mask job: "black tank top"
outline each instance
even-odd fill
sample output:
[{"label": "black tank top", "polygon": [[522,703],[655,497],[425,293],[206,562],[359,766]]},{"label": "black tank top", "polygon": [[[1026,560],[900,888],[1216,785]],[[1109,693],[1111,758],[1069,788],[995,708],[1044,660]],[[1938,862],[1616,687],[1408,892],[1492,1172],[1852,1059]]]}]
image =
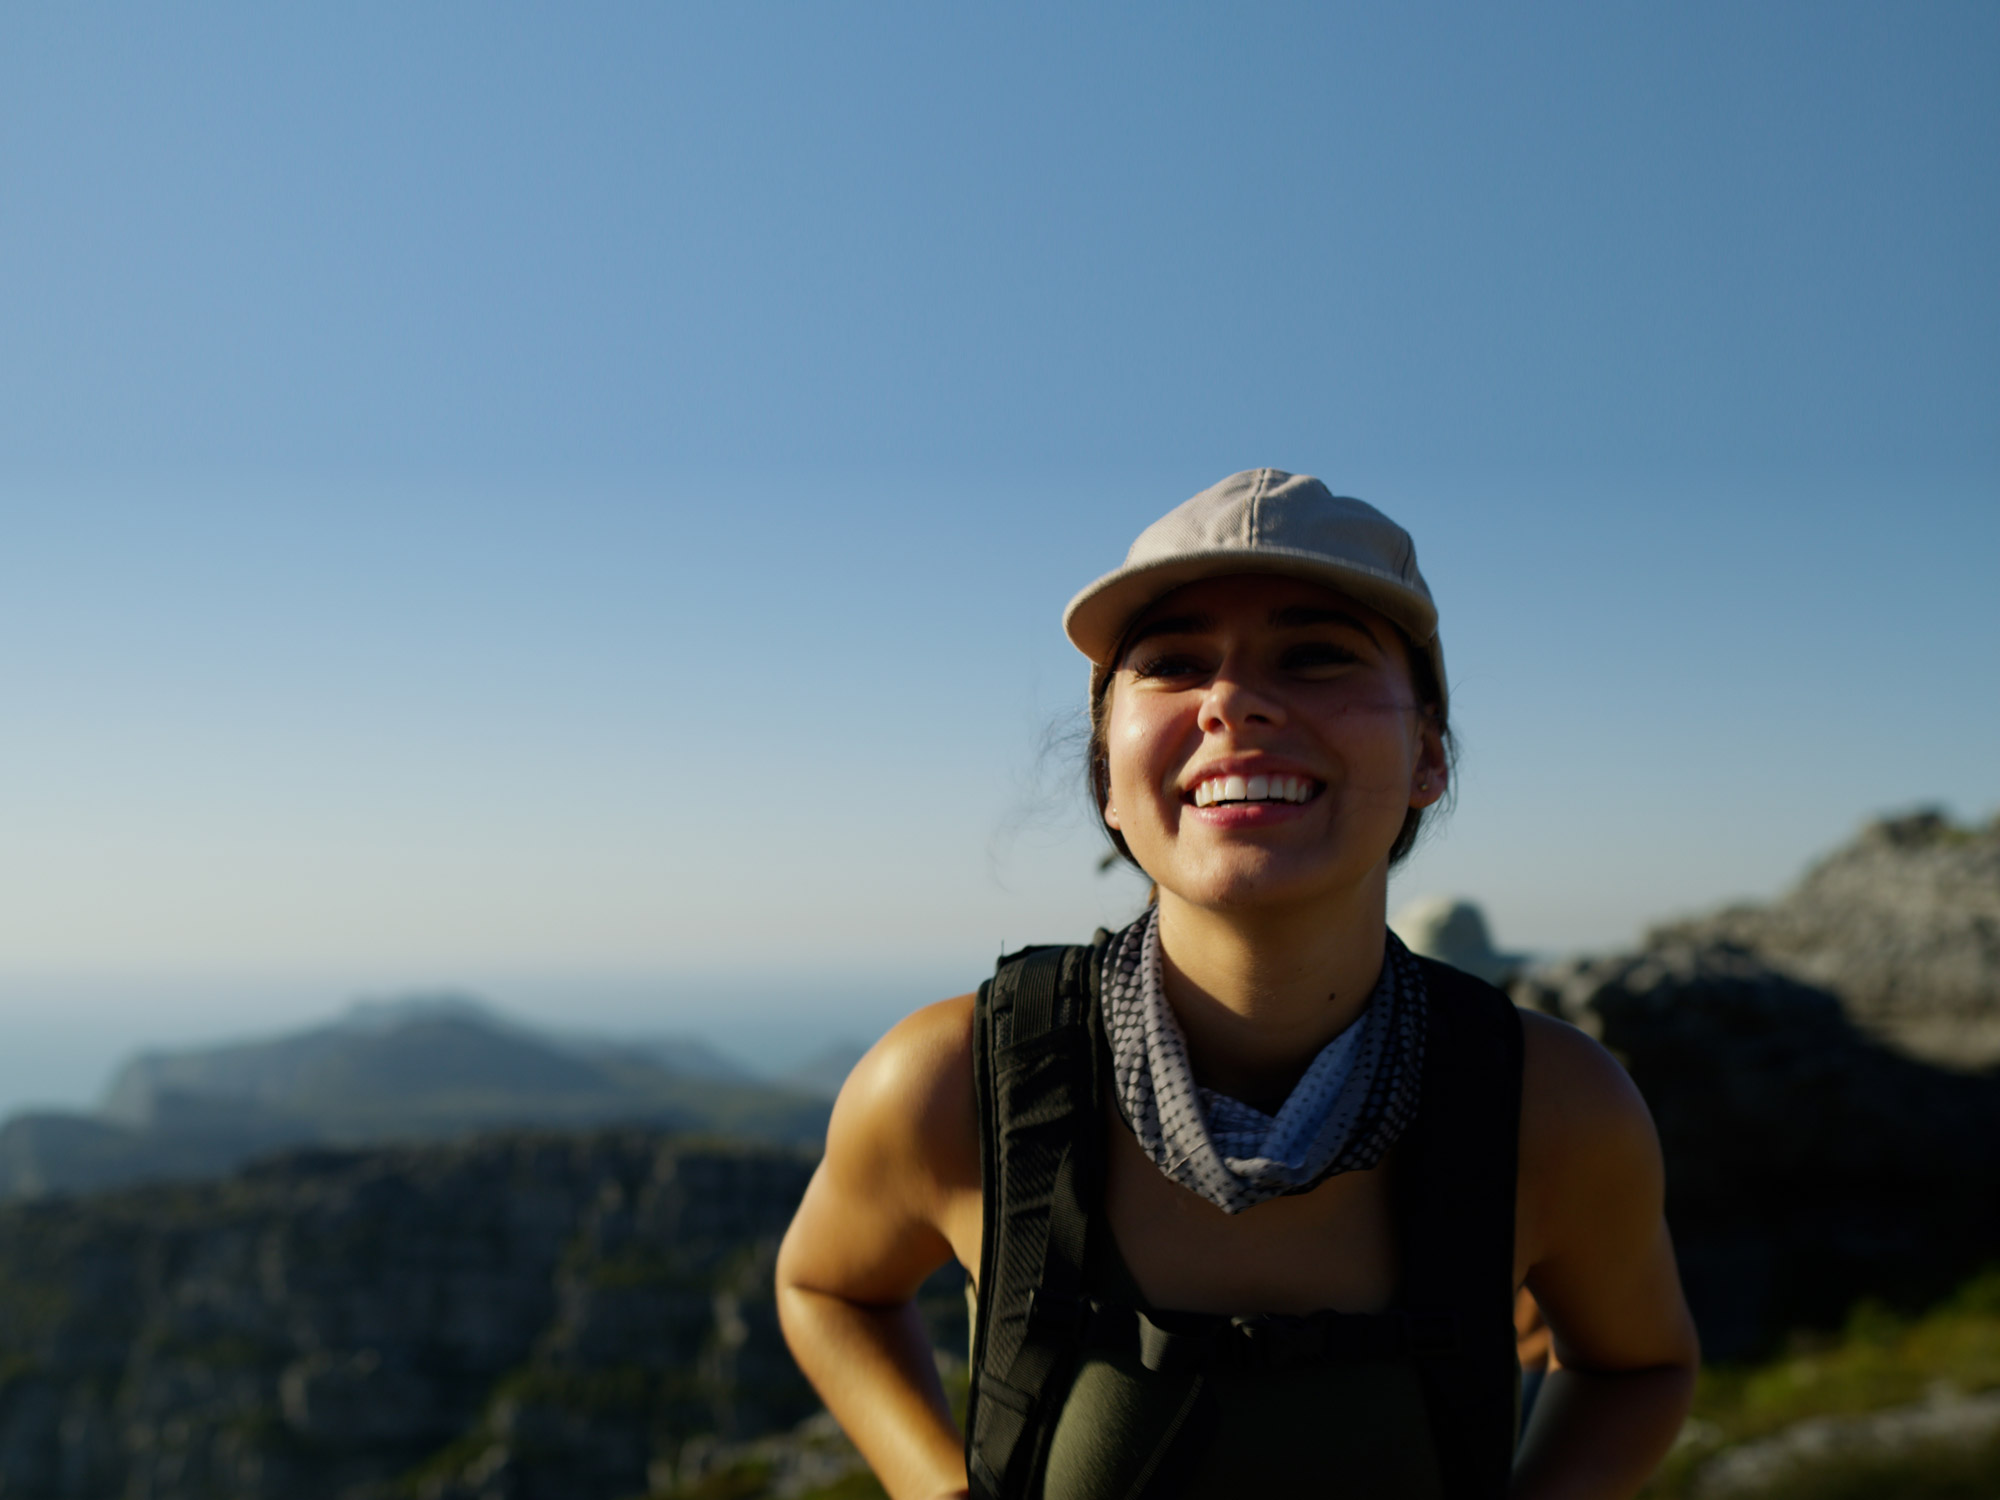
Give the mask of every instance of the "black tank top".
[{"label": "black tank top", "polygon": [[[1289,1369],[1221,1358],[1208,1361],[1201,1389],[1189,1392],[1186,1380],[1147,1369],[1137,1349],[1090,1347],[1083,1354],[1050,1436],[1043,1489],[1044,1500],[1102,1500],[1143,1494],[1149,1500],[1237,1500],[1245,1496],[1299,1496],[1336,1492],[1384,1500],[1440,1500],[1444,1493],[1419,1369],[1407,1350],[1381,1349],[1379,1356],[1324,1360]],[[1086,1270],[1086,1288],[1106,1304],[1135,1307],[1164,1324],[1177,1319],[1145,1302],[1100,1211],[1093,1226]]]}]

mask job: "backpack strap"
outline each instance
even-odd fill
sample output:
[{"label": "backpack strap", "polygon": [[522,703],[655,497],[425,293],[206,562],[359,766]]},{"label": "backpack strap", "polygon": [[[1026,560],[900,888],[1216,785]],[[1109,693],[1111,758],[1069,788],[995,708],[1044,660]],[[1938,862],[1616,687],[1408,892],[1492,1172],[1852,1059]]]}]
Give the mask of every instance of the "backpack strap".
[{"label": "backpack strap", "polygon": [[1043,1462],[1048,1423],[1036,1420],[1046,1395],[1066,1378],[1079,1350],[1089,1309],[1082,1292],[1089,1210],[1101,1192],[1101,1133],[1098,1127],[1099,1022],[1096,991],[1107,934],[1100,931],[1090,947],[1034,947],[1004,958],[977,996],[974,1012],[974,1079],[980,1125],[983,1237],[966,1431],[968,1477],[974,1500],[1014,1500],[1029,1493]]},{"label": "backpack strap", "polygon": [[1523,1048],[1521,1019],[1506,994],[1449,966],[1420,958],[1429,1003],[1420,1107],[1401,1146],[1398,1211],[1402,1232],[1405,1306],[1454,1320],[1454,1347],[1419,1359],[1445,1492],[1453,1500],[1501,1500],[1508,1492],[1516,1436],[1519,1370],[1513,1324],[1516,1187]]}]

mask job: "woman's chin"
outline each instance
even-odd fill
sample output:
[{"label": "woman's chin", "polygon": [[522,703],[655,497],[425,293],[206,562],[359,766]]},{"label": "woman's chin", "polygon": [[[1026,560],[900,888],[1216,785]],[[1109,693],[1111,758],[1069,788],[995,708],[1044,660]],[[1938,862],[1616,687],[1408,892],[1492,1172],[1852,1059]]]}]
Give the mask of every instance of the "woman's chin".
[{"label": "woman's chin", "polygon": [[1157,881],[1161,888],[1189,905],[1215,912],[1249,914],[1319,906],[1337,906],[1379,882],[1386,882],[1386,866],[1350,875],[1322,860],[1298,861],[1267,853],[1257,857],[1235,857]]}]

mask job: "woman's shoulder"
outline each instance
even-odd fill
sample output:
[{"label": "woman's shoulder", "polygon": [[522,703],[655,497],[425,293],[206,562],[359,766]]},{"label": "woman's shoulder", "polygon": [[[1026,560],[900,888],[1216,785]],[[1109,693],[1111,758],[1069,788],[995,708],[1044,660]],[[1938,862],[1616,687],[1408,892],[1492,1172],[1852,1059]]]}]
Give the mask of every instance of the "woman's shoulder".
[{"label": "woman's shoulder", "polygon": [[1445,1006],[1445,1026],[1488,1040],[1519,1025],[1521,1041],[1523,1147],[1530,1133],[1560,1137],[1607,1127],[1652,1127],[1643,1101],[1620,1063],[1594,1039],[1573,1025],[1542,1013],[1516,1007],[1505,992],[1476,977],[1434,961],[1424,961],[1431,1001]]},{"label": "woman's shoulder", "polygon": [[841,1092],[841,1101],[866,1107],[927,1115],[971,1099],[974,995],[966,994],[919,1008],[892,1027],[856,1064]]},{"label": "woman's shoulder", "polygon": [[1519,1013],[1523,1032],[1523,1144],[1530,1130],[1568,1140],[1587,1141],[1607,1131],[1622,1137],[1638,1132],[1651,1140],[1651,1117],[1638,1090],[1616,1057],[1582,1030],[1564,1021],[1527,1009]]},{"label": "woman's shoulder", "polygon": [[1520,1192],[1523,1227],[1539,1243],[1531,1259],[1554,1244],[1586,1236],[1622,1217],[1656,1223],[1665,1185],[1657,1132],[1644,1100],[1621,1064],[1595,1040],[1569,1023],[1531,1011],[1523,1011],[1523,1084],[1520,1129]]},{"label": "woman's shoulder", "polygon": [[850,1074],[837,1098],[828,1131],[827,1152],[857,1166],[870,1162],[878,1171],[900,1175],[914,1171],[948,1188],[979,1180],[978,1145],[972,1070],[973,995],[967,994],[923,1007],[901,1020],[868,1051]]}]

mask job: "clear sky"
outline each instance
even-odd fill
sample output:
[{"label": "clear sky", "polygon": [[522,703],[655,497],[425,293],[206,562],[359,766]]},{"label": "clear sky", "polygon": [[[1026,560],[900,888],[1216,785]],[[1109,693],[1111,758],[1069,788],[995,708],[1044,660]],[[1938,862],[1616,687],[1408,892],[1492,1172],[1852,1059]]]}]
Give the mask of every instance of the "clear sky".
[{"label": "clear sky", "polygon": [[1066,748],[1085,673],[1057,627],[1061,606],[1161,511],[1236,468],[1314,472],[1407,523],[1438,598],[1464,752],[1458,810],[1394,891],[1472,895],[1511,948],[1613,946],[1662,916],[1779,889],[1868,815],[1927,802],[1982,819],[2000,804],[2000,6],[1813,4],[1289,5],[10,5],[0,16],[0,1010],[10,1029],[0,1100],[86,1097],[111,1059],[137,1043],[291,1026],[363,994],[454,984],[543,1019],[712,1033],[777,1055],[976,982],[1003,943],[1074,939],[1134,908],[1137,884],[1100,875]]}]

